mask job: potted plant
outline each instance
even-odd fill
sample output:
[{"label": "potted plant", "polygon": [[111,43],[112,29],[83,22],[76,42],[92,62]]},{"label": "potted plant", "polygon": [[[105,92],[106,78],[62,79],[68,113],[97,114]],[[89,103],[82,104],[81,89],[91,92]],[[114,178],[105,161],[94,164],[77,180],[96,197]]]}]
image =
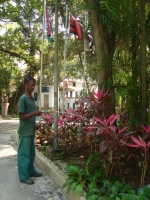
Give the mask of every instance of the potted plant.
[{"label": "potted plant", "polygon": [[8,106],[9,108],[8,97],[5,95],[4,94],[2,101],[1,108],[2,106],[2,116],[4,117],[8,115]]}]

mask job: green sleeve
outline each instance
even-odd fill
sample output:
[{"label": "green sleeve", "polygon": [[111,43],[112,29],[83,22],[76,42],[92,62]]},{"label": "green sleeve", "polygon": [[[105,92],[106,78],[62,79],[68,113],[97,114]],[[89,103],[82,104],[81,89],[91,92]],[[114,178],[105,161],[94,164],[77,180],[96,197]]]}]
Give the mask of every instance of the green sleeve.
[{"label": "green sleeve", "polygon": [[26,106],[25,99],[26,98],[20,98],[19,101],[19,113],[26,113],[25,104]]}]

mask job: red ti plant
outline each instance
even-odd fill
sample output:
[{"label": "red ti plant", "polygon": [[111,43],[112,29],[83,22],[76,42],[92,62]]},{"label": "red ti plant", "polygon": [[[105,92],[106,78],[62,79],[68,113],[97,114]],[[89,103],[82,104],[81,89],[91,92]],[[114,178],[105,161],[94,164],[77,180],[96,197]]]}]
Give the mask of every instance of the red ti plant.
[{"label": "red ti plant", "polygon": [[[127,143],[127,142],[124,144],[132,148],[139,148],[140,152],[140,156],[139,157],[141,165],[142,172],[141,173],[141,180],[140,185],[142,186],[144,185],[146,172],[148,165],[148,153],[149,155],[150,142],[148,142],[146,143],[138,134],[138,137],[131,136],[131,139],[132,143]],[[141,158],[142,156],[142,160]]]},{"label": "red ti plant", "polygon": [[77,108],[74,110],[72,109],[66,110],[66,112],[61,115],[63,122],[63,126],[60,126],[59,132],[61,136],[61,141],[63,141],[66,143],[68,142],[67,147],[68,145],[69,148],[70,144],[74,144],[76,149],[79,148],[76,146],[88,147],[88,139],[86,130],[90,123],[90,121],[93,117],[94,116],[99,117],[102,113],[105,108],[105,106],[104,102],[106,98],[110,96],[108,92],[104,92],[104,91],[99,89],[96,93],[94,89],[89,96],[89,97],[79,99],[79,100],[76,104]]},{"label": "red ti plant", "polygon": [[44,123],[41,123],[37,126],[36,131],[36,143],[37,145],[41,144],[42,145],[47,144],[51,144],[52,146],[53,142],[53,131],[49,128],[52,126],[53,120],[53,115],[51,114],[45,114],[43,119],[44,121]]},{"label": "red ti plant", "polygon": [[[92,132],[93,135],[93,129],[95,129],[95,141],[98,145],[99,143],[99,149],[100,155],[105,161],[106,165],[105,169],[106,173],[106,178],[110,178],[112,171],[114,166],[118,166],[120,162],[119,162],[122,156],[125,156],[123,152],[124,146],[124,140],[125,142],[131,133],[129,132],[126,133],[126,131],[127,127],[122,128],[118,127],[116,121],[118,118],[118,114],[112,114],[108,119],[104,119],[104,120],[94,117],[93,120],[93,125],[90,127],[88,127],[89,136]],[[121,167],[120,170],[121,172]]]},{"label": "red ti plant", "polygon": [[84,145],[85,129],[85,121],[86,119],[82,114],[75,110],[71,109],[67,110],[66,111],[66,112],[61,114],[61,115],[58,119],[58,125],[60,126],[58,132],[59,130],[59,138],[60,136],[59,144],[63,150],[70,154],[74,152],[73,151],[79,150]]},{"label": "red ti plant", "polygon": [[52,124],[53,120],[53,114],[45,114],[45,117],[43,118],[46,125],[49,126]]},{"label": "red ti plant", "polygon": [[101,116],[103,111],[104,111],[106,107],[105,102],[106,100],[110,95],[107,90],[105,93],[103,90],[98,89],[98,91],[96,92],[93,90],[88,97],[83,98],[79,99],[79,100],[77,104],[78,107],[77,112],[78,112],[83,116],[89,119],[93,118],[93,116],[99,117]]},{"label": "red ti plant", "polygon": [[138,131],[140,131],[139,135],[141,133],[142,134],[142,138],[147,141],[149,141],[150,139],[150,125],[148,126],[144,126],[146,125],[142,124],[142,128],[138,127],[137,128]]}]

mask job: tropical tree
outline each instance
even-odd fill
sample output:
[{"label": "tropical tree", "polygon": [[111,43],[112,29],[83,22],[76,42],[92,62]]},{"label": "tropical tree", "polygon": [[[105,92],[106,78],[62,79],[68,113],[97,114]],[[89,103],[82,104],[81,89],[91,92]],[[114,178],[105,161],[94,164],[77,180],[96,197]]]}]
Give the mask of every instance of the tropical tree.
[{"label": "tropical tree", "polygon": [[[96,50],[94,56],[91,56],[89,49],[86,49],[87,57],[86,81],[93,80],[102,88],[111,92],[111,98],[107,100],[107,111],[104,115],[108,116],[115,111],[116,108],[121,109],[125,108],[130,120],[135,122],[135,118],[147,120],[147,114],[145,115],[148,109],[148,102],[149,80],[147,75],[149,75],[149,50],[150,44],[149,33],[150,21],[149,2],[137,0],[136,1],[128,0],[82,0],[76,1],[64,0],[59,2],[58,7],[58,14],[61,19],[59,26],[60,28],[58,38],[59,47],[58,51],[59,81],[62,81],[63,75],[63,69],[64,33],[63,29],[65,21],[65,9],[64,5],[67,4],[73,15],[79,16],[84,27],[84,11],[88,12],[89,27],[91,28],[91,33],[94,39],[94,46]],[[12,1],[3,1],[0,5],[1,12],[0,19],[5,23],[15,22],[15,28],[7,28],[5,34],[0,36],[0,52],[4,54],[3,59],[8,56],[11,60],[24,61],[28,69],[23,74],[38,75],[40,67],[40,60],[41,52],[43,3],[36,0],[28,0],[18,1],[14,0]],[[76,38],[74,39],[68,35],[67,42],[67,60],[65,73],[66,77],[81,78],[83,71],[83,41],[78,41]],[[45,37],[44,48],[43,79],[53,84],[54,43],[48,43]],[[47,7],[50,12],[52,20],[54,17],[54,0],[48,0]],[[15,95],[19,96],[23,90],[21,84]],[[140,116],[146,116],[146,119]],[[55,26],[53,22],[53,28]]]},{"label": "tropical tree", "polygon": [[[146,86],[146,75],[147,71],[146,67],[142,71],[142,79],[141,79],[140,60],[144,63],[143,66],[147,66],[146,65],[146,61],[143,61],[144,57],[139,54],[141,47],[146,49],[146,45],[142,47],[141,39],[146,42],[146,35],[142,36],[142,29],[144,35],[145,26],[143,24],[145,20],[148,25],[149,20],[148,2],[140,4],[140,1],[135,1],[127,0],[121,1],[115,0],[102,0],[104,1],[98,0],[94,1],[94,0],[81,1],[75,1],[79,8],[88,11],[91,24],[93,30],[94,42],[96,50],[97,60],[97,71],[99,75],[98,80],[100,86],[111,90],[115,89],[117,95],[119,91],[123,94],[124,102],[128,108],[128,114],[131,121],[135,117],[140,119],[141,113],[146,113],[147,105],[147,95],[148,89]],[[112,106],[108,111],[114,111],[115,103],[112,103],[114,97],[107,104]],[[122,78],[121,70],[125,72],[123,77],[127,79],[123,84],[119,84],[123,81],[119,78],[120,74]],[[146,103],[141,103],[141,99]],[[119,70],[116,68],[120,66],[121,67]],[[142,55],[146,54],[146,50]],[[142,85],[142,89],[141,86],[141,80],[142,80]],[[143,6],[144,8],[138,9]],[[140,13],[144,11],[144,14]]]}]

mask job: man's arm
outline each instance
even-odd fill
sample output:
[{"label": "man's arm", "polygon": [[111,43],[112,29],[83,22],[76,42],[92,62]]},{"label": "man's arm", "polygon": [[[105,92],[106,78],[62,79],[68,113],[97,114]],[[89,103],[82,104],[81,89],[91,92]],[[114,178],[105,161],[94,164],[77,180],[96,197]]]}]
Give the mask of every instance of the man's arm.
[{"label": "man's arm", "polygon": [[27,114],[23,113],[19,113],[19,116],[21,120],[25,120],[30,118],[34,116],[40,116],[42,113],[43,112],[38,110]]}]

